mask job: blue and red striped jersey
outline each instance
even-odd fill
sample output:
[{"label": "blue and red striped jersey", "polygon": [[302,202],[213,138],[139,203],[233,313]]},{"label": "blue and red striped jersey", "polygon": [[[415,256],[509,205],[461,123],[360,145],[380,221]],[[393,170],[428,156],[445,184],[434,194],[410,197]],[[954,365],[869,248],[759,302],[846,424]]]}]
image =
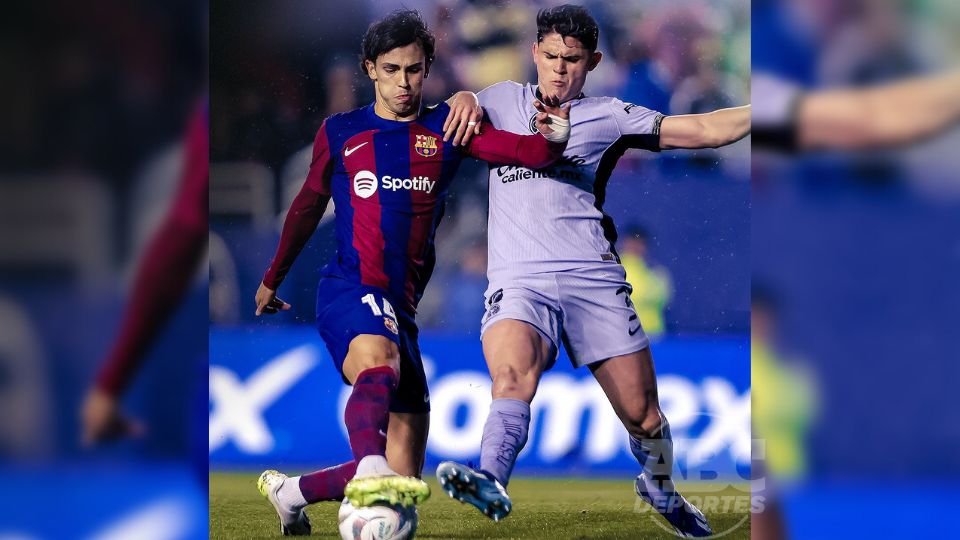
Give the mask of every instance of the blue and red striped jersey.
[{"label": "blue and red striped jersey", "polygon": [[513,164],[534,167],[547,166],[561,156],[566,143],[550,143],[539,134],[523,136],[497,130],[484,122],[481,135],[473,137],[466,148],[443,141],[443,125],[450,108],[444,103],[423,112],[417,120],[406,122],[387,120],[376,115],[373,105],[329,117],[321,126],[315,138],[313,160],[303,189],[288,214],[277,255],[264,277],[264,283],[275,291],[306,240],[291,221],[306,220],[311,234],[319,219],[315,208],[329,197],[335,202],[337,253],[321,272],[323,276],[332,276],[384,289],[397,306],[413,315],[434,268],[435,258],[434,236],[444,212],[446,194],[462,159],[471,156],[498,164]]}]

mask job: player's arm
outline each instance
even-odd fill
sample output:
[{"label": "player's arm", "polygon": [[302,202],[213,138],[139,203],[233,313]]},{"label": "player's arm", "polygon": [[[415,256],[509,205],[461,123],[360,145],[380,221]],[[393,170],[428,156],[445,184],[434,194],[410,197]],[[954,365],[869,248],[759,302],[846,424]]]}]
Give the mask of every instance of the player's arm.
[{"label": "player's arm", "polygon": [[462,91],[454,94],[445,102],[451,107],[443,126],[444,134],[443,140],[447,141],[453,136],[452,144],[456,146],[461,144],[466,147],[472,135],[479,135],[481,131],[481,124],[484,118],[484,114],[477,95],[468,91]]},{"label": "player's arm", "polygon": [[123,315],[119,333],[98,373],[93,387],[86,397],[81,413],[83,442],[88,445],[97,442],[140,432],[143,428],[121,415],[118,402],[143,361],[148,349],[175,311],[189,288],[190,281],[203,254],[207,239],[208,149],[208,125],[204,111],[198,111],[193,115],[186,135],[184,171],[172,206],[159,230],[155,233],[136,271],[130,298]]},{"label": "player's arm", "polygon": [[960,121],[960,71],[951,74],[925,78],[920,78],[869,88],[860,88],[806,93],[799,98],[796,114],[797,145],[805,149],[827,148],[842,149],[857,149],[897,145],[911,142],[937,133]]},{"label": "player's arm", "polygon": [[661,123],[659,135],[661,149],[684,149],[717,148],[731,144],[745,137],[751,130],[751,105],[744,106],[717,110],[709,113],[671,116],[664,117]]},{"label": "player's arm", "polygon": [[549,166],[560,158],[565,150],[570,131],[569,113],[570,105],[549,107],[538,101],[534,105],[538,110],[535,121],[535,125],[540,133],[526,136],[495,129],[488,121],[484,121],[482,133],[470,140],[465,152],[472,157],[492,163],[524,166],[533,169]]},{"label": "player's arm", "polygon": [[278,311],[290,309],[290,305],[276,297],[276,292],[297,257],[319,224],[331,197],[330,184],[333,166],[326,131],[326,121],[318,131],[314,144],[313,159],[306,179],[300,191],[293,200],[285,218],[276,252],[255,295],[256,315],[277,313]]}]

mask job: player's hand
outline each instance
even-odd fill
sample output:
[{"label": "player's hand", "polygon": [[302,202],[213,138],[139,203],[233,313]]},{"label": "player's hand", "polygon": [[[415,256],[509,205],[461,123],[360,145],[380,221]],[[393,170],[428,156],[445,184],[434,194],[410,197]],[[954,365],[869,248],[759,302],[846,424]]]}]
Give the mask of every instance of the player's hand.
[{"label": "player's hand", "polygon": [[551,119],[549,115],[553,115],[565,119],[569,119],[569,114],[571,105],[570,103],[560,106],[558,98],[545,98],[541,101],[537,100],[533,103],[538,112],[535,119],[535,123],[536,127],[541,134],[549,134],[555,131],[550,127]]},{"label": "player's hand", "polygon": [[444,135],[443,140],[447,141],[453,136],[452,144],[466,146],[473,135],[479,135],[481,131],[481,123],[483,119],[483,110],[479,103],[479,99],[473,92],[462,91],[457,93],[447,101],[451,109],[443,125]]},{"label": "player's hand", "polygon": [[106,442],[126,437],[136,437],[142,435],[145,431],[144,426],[138,421],[124,417],[119,409],[117,398],[95,388],[87,395],[81,411],[82,430],[81,441],[84,446],[89,447],[102,442]]},{"label": "player's hand", "polygon": [[267,287],[265,284],[261,283],[255,295],[256,307],[256,316],[263,314],[275,314],[282,310],[285,311],[291,309],[291,305],[278,298],[275,291]]}]

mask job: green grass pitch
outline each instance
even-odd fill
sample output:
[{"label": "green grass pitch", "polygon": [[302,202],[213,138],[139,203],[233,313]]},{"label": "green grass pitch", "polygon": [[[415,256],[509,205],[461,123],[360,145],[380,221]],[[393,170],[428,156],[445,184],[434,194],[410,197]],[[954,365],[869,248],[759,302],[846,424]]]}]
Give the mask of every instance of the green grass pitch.
[{"label": "green grass pitch", "polygon": [[[660,517],[638,511],[637,498],[633,492],[631,479],[615,480],[547,479],[517,477],[509,485],[515,508],[510,516],[500,523],[494,523],[473,508],[448,498],[433,478],[425,475],[432,488],[432,497],[419,507],[420,519],[417,537],[427,539],[495,538],[500,539],[574,539],[589,538],[618,539],[677,538],[662,528],[665,523]],[[279,537],[278,519],[272,507],[256,490],[257,473],[210,473],[210,539],[254,539]],[[700,503],[714,531],[729,539],[749,539],[750,521],[743,495],[749,487],[744,483],[722,489],[704,484],[681,484],[681,492]],[[336,516],[339,503],[330,502],[311,506],[308,511],[313,527],[313,537],[338,539]]]}]

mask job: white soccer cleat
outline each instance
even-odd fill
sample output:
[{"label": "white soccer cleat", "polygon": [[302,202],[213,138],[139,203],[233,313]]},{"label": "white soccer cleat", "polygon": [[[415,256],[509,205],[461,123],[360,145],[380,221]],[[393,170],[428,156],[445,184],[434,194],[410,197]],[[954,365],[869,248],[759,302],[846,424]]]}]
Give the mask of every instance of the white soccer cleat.
[{"label": "white soccer cleat", "polygon": [[508,516],[512,509],[512,502],[504,487],[493,477],[485,473],[457,463],[448,461],[440,464],[437,469],[436,475],[442,489],[452,498],[473,505],[488,517],[497,522]]},{"label": "white soccer cleat", "polygon": [[258,490],[273,506],[278,515],[280,522],[280,531],[283,536],[306,536],[311,534],[311,525],[308,517],[303,509],[292,509],[287,507],[279,501],[277,493],[285,481],[290,480],[286,475],[275,470],[266,470],[260,476],[257,483]]}]

